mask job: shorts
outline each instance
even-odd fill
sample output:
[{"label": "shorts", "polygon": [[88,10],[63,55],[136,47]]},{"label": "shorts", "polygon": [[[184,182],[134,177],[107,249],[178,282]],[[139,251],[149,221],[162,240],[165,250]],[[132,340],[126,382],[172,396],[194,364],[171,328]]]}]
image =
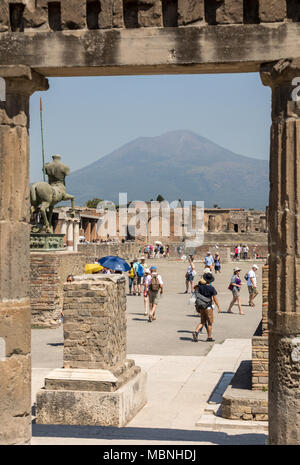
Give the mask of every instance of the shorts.
[{"label": "shorts", "polygon": [[257,289],[252,286],[248,286],[249,295],[258,294],[258,293]]},{"label": "shorts", "polygon": [[192,274],[188,274],[186,278],[186,280],[192,282],[194,280],[194,276]]},{"label": "shorts", "polygon": [[240,288],[234,287],[232,291],[233,296],[236,297],[240,296]]},{"label": "shorts", "polygon": [[149,303],[152,304],[156,304],[156,305],[158,304],[160,291],[158,291],[154,292],[149,289]]},{"label": "shorts", "polygon": [[136,285],[137,284],[137,280],[136,277],[131,278],[130,276],[129,278],[129,287],[132,287],[132,285]]},{"label": "shorts", "polygon": [[143,278],[142,276],[137,276],[137,283],[138,285],[142,284]]},{"label": "shorts", "polygon": [[219,266],[215,266],[215,271],[220,271],[221,267]]},{"label": "shorts", "polygon": [[206,323],[211,326],[213,323],[213,308],[210,307],[210,308],[200,310],[201,324],[206,324]]}]

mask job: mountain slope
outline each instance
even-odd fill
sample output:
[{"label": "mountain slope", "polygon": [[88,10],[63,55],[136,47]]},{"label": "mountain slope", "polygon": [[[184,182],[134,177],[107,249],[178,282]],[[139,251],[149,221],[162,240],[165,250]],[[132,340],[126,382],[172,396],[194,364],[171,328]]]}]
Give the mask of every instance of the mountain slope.
[{"label": "mountain slope", "polygon": [[186,200],[203,200],[206,208],[217,204],[221,207],[236,207],[264,209],[268,202],[268,162],[238,155],[190,131],[173,131],[157,137],[141,137],[125,145],[108,155],[85,167],[71,174],[67,181],[67,190],[75,196],[76,204],[82,204],[95,197],[103,198],[118,203],[118,192],[128,192],[128,200],[149,200],[156,197],[160,192],[168,202],[179,199]]}]

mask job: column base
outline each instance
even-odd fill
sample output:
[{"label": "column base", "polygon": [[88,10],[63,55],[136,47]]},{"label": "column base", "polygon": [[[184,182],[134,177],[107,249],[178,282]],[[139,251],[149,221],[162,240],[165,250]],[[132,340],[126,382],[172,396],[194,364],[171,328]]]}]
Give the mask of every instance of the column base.
[{"label": "column base", "polygon": [[117,378],[108,370],[78,369],[58,369],[52,371],[45,380],[45,387],[37,393],[36,412],[36,424],[45,424],[82,425],[99,426],[110,426],[123,427],[139,412],[146,403],[146,373],[140,372],[133,377],[118,389],[113,390],[108,386],[115,386]]}]

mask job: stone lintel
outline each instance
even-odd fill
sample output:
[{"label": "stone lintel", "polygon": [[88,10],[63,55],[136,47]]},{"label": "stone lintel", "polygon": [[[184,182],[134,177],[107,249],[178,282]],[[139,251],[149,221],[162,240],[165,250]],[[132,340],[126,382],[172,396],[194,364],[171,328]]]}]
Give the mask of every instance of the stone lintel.
[{"label": "stone lintel", "polygon": [[47,76],[129,75],[178,73],[257,72],[261,64],[287,57],[295,58],[299,57],[300,35],[300,22],[283,22],[279,24],[243,24],[190,27],[147,28],[98,30],[76,30],[53,32],[19,33],[2,33],[0,40],[0,62],[6,65],[26,65]]}]

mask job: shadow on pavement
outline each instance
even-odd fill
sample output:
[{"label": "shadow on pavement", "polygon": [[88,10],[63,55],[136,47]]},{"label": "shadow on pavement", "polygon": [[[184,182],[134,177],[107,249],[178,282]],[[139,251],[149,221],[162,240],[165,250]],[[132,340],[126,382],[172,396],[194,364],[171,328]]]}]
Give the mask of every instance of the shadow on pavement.
[{"label": "shadow on pavement", "polygon": [[47,343],[47,345],[55,347],[58,346],[64,346],[64,343],[62,342],[60,343]]},{"label": "shadow on pavement", "polygon": [[161,441],[174,441],[175,443],[179,441],[194,442],[206,442],[221,445],[231,444],[234,445],[245,444],[260,445],[264,444],[267,437],[265,434],[246,433],[242,434],[230,435],[224,432],[193,430],[172,429],[164,428],[148,428],[126,427],[121,428],[113,427],[91,426],[55,425],[43,425],[32,423],[32,433],[33,437],[39,437],[48,438],[52,437],[59,438],[70,438],[103,439],[130,440]]}]

